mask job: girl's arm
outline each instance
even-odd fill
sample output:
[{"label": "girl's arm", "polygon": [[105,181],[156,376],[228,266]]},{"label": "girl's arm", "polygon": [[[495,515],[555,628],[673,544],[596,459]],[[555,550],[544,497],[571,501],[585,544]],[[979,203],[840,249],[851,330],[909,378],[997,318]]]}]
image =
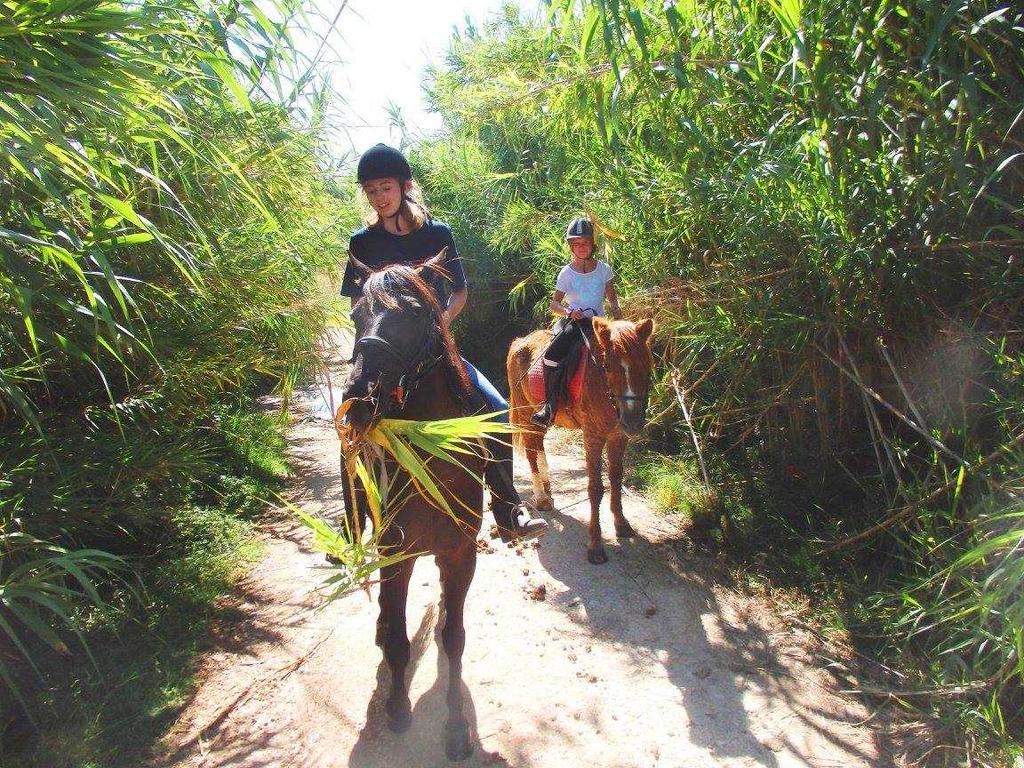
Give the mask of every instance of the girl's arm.
[{"label": "girl's arm", "polygon": [[622,318],[621,310],[619,306],[617,292],[615,287],[614,280],[610,280],[606,283],[605,292],[605,297],[609,304],[611,314],[614,319],[618,320]]},{"label": "girl's arm", "polygon": [[563,302],[566,292],[556,289],[549,304],[549,308],[552,313],[556,315],[568,317],[575,320],[581,318],[584,314],[579,310],[570,310]]}]

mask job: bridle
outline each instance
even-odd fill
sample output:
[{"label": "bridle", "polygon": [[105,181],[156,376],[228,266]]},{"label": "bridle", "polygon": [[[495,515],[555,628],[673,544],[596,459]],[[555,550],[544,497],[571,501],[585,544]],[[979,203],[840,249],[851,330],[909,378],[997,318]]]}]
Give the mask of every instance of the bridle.
[{"label": "bridle", "polygon": [[[616,394],[612,389],[608,381],[609,371],[606,355],[598,359],[591,344],[586,332],[579,328],[588,351],[588,355],[592,362],[603,370],[604,374],[603,380],[609,400],[616,414],[616,419],[621,419],[623,409],[628,407],[632,401],[640,401],[645,402],[650,394],[646,392],[640,395],[622,394]],[[621,399],[622,407],[618,404]]]},{"label": "bridle", "polygon": [[[380,336],[369,334],[362,336],[355,341],[349,364],[353,364],[361,348],[370,347],[378,348],[395,362],[400,371],[397,384],[391,393],[400,411],[404,408],[409,396],[419,385],[426,374],[443,359],[443,354],[432,355],[431,351],[439,337],[439,331],[436,322],[431,322],[426,327],[417,352],[411,361],[407,361],[393,343]],[[380,381],[379,375],[375,387]]]}]

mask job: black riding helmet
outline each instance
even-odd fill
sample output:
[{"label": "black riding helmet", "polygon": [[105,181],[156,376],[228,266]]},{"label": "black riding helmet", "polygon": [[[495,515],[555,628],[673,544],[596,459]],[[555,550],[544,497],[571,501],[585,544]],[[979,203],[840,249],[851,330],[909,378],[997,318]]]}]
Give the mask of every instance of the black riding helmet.
[{"label": "black riding helmet", "polygon": [[[401,186],[413,177],[410,165],[405,157],[400,151],[382,143],[378,143],[365,152],[360,158],[357,168],[357,182],[362,184],[375,179],[396,178]],[[394,215],[396,229],[401,232],[401,222],[400,215],[403,206],[412,201],[403,189],[402,196],[402,204]]]},{"label": "black riding helmet", "polygon": [[569,224],[566,231],[565,236],[566,241],[577,238],[590,238],[593,242],[594,236],[593,225],[589,219],[583,217],[579,217],[572,220]]},{"label": "black riding helmet", "polygon": [[357,169],[357,181],[361,184],[374,179],[395,178],[401,182],[411,179],[412,175],[411,167],[403,154],[399,151],[382,143],[378,144],[366,151],[360,158]]}]

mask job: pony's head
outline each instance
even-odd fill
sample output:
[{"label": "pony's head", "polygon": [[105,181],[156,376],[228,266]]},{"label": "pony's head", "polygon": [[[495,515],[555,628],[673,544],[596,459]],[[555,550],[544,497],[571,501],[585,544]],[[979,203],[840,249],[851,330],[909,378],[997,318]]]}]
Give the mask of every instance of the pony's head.
[{"label": "pony's head", "polygon": [[374,272],[352,257],[351,263],[362,284],[362,295],[353,307],[352,317],[355,327],[355,340],[351,361],[353,365],[344,396],[344,401],[352,401],[344,412],[343,420],[357,435],[363,433],[381,419],[404,407],[406,398],[421,377],[437,362],[444,364],[455,374],[456,385],[464,391],[468,388],[465,370],[457,354],[436,296],[422,276],[426,270],[442,271],[445,255],[444,251],[419,266],[395,265]]},{"label": "pony's head", "polygon": [[610,393],[622,429],[630,436],[639,434],[644,426],[653,366],[653,356],[650,345],[655,326],[653,319],[644,319],[637,323],[626,321],[610,321],[596,317],[593,322],[593,331],[599,347]]}]

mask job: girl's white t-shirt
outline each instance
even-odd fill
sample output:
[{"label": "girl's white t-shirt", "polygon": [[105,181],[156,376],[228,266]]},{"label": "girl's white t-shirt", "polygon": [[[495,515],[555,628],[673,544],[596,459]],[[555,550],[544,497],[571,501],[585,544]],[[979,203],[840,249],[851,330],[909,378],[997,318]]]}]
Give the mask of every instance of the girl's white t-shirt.
[{"label": "girl's white t-shirt", "polygon": [[567,265],[559,272],[556,282],[556,289],[563,292],[571,310],[577,309],[590,310],[597,316],[604,316],[604,298],[606,285],[614,276],[614,272],[608,264],[598,260],[595,269],[587,273],[580,273],[571,268],[571,264]]}]

